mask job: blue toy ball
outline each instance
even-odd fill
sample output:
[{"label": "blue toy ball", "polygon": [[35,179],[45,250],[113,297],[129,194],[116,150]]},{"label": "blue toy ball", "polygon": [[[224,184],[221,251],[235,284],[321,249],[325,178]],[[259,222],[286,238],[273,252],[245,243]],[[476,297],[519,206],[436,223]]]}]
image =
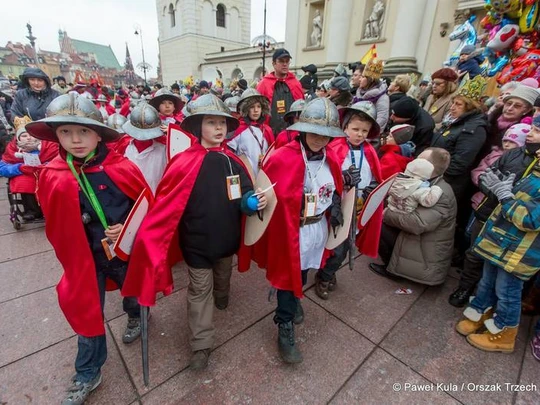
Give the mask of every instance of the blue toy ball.
[{"label": "blue toy ball", "polygon": [[256,211],[259,203],[257,196],[253,195],[247,199],[247,205],[250,210],[255,211]]}]

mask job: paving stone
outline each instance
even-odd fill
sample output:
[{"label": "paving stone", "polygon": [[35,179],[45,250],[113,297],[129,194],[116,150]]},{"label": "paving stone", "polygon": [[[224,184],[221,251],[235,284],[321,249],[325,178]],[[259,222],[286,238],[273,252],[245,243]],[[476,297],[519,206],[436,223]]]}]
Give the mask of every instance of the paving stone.
[{"label": "paving stone", "polygon": [[144,404],[230,404],[243,403],[266,404],[272,403],[289,404],[325,404],[346,379],[361,363],[374,347],[369,341],[309,300],[304,303],[307,317],[305,323],[297,327],[296,334],[305,362],[295,365],[286,365],[279,358],[277,348],[277,328],[269,315],[212,353],[208,369],[204,371],[196,372],[186,369],[142,398]]},{"label": "paving stone", "polygon": [[534,358],[531,352],[530,340],[532,339],[534,332],[534,327],[536,323],[540,318],[537,317],[532,321],[529,336],[525,350],[524,362],[522,368],[521,377],[519,383],[521,385],[525,385],[530,391],[521,392],[517,393],[516,405],[540,404],[540,378],[539,378],[540,362]]},{"label": "paving stone", "polygon": [[[442,390],[438,390],[436,386],[387,353],[380,349],[376,349],[333,399],[330,404],[342,405],[347,404],[385,404],[413,404],[417,405],[426,404],[450,405],[460,403]],[[417,392],[412,389],[422,386],[432,390],[425,392]]]},{"label": "paving stone", "polygon": [[32,230],[0,236],[0,263],[5,261],[12,260],[38,253],[49,251],[52,249],[46,238],[45,233],[42,229],[34,229]]},{"label": "paving stone", "polygon": [[51,288],[0,304],[0,358],[0,367],[36,352],[75,334],[65,319],[57,303],[56,291]]},{"label": "paving stone", "polygon": [[[151,309],[151,318],[149,322],[149,353],[151,388],[156,386],[188,366],[191,355],[191,350],[189,344],[189,331],[187,323],[187,308],[186,295],[187,291],[185,288],[158,300],[155,308]],[[253,269],[246,273],[233,272],[230,303],[228,308],[224,311],[214,310],[214,317],[216,328],[216,338],[215,347],[220,345],[274,310],[275,302],[267,302],[268,285],[261,270]],[[142,377],[140,344],[133,345],[121,345],[120,349],[137,386],[140,392],[144,392]],[[125,327],[126,315],[109,322],[118,342]]]},{"label": "paving stone", "polygon": [[[71,377],[75,374],[74,363],[77,347],[77,338],[74,337],[25,358],[6,367],[0,369],[0,404],[59,404],[65,395],[65,390],[70,384]],[[108,358],[102,370],[103,380],[100,386],[92,394],[86,404],[127,404],[133,401],[137,396],[110,335],[107,339],[108,353]]]},{"label": "paving stone", "polygon": [[53,251],[49,251],[14,260],[0,263],[0,280],[2,280],[2,288],[0,288],[0,302],[19,297],[36,291],[55,286],[58,282],[62,274],[62,269]]},{"label": "paving stone", "polygon": [[484,392],[467,390],[468,384],[489,384],[517,382],[523,352],[525,348],[528,322],[522,322],[514,353],[508,354],[484,352],[468,344],[465,338],[455,331],[455,325],[461,316],[462,309],[452,307],[447,302],[448,296],[457,285],[457,280],[449,279],[443,287],[429,288],[405,315],[382,342],[381,347],[408,365],[415,371],[434,383],[447,383],[456,384],[460,387],[464,384],[465,390],[453,393],[453,397],[468,404],[509,404],[512,400],[512,393],[504,390],[500,392]]},{"label": "paving stone", "polygon": [[[380,276],[369,270],[368,265],[373,259],[363,256],[355,261],[354,270],[350,272],[348,265],[340,269],[336,274],[338,283],[335,291],[331,292],[329,300],[322,300],[316,295],[314,287],[307,292],[307,296],[315,301],[353,328],[375,343],[378,343],[399,320],[424,290],[425,286],[404,280],[394,280]],[[413,289],[413,294],[407,295],[399,295],[394,292],[401,287]]]}]

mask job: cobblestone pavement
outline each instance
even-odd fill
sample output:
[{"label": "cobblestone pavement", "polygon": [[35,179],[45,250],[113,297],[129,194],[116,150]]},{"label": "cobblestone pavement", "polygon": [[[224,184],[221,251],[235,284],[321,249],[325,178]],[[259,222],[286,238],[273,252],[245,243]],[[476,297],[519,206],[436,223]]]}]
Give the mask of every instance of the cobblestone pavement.
[{"label": "cobblestone pavement", "polygon": [[[262,271],[255,268],[244,274],[234,272],[230,306],[224,311],[216,311],[217,340],[207,370],[195,373],[187,368],[190,356],[186,318],[186,270],[181,266],[175,269],[176,290],[172,295],[158,300],[150,321],[150,386],[146,389],[142,382],[140,344],[124,345],[120,338],[127,321],[118,292],[108,293],[105,311],[109,356],[103,370],[103,383],[90,398],[89,404],[359,404],[540,404],[540,365],[531,355],[529,341],[533,328],[533,319],[526,317],[522,320],[515,352],[511,354],[484,353],[470,346],[453,328],[461,312],[447,303],[447,297],[458,282],[453,275],[443,286],[429,288],[409,282],[384,279],[368,271],[368,258],[358,257],[353,272],[344,267],[338,274],[338,287],[328,301],[322,301],[314,294],[312,274],[303,302],[307,320],[297,328],[297,339],[304,356],[304,363],[293,366],[282,365],[277,353],[277,330],[272,321],[273,302],[268,302],[268,285]],[[10,224],[5,186],[1,186],[0,198],[0,404],[59,404],[72,374],[77,340],[58,307],[55,286],[61,274],[61,269],[46,239],[42,225],[24,226],[22,231],[15,231]],[[512,384],[536,384],[536,392],[515,392]],[[399,295],[394,292],[401,287],[413,289],[412,295]]]}]

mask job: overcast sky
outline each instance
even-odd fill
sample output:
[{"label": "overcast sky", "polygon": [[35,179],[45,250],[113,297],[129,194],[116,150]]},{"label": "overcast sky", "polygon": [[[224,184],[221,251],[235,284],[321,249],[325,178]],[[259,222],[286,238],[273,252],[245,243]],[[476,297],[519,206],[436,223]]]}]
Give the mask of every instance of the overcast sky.
[{"label": "overcast sky", "polygon": [[[140,38],[134,35],[134,25],[138,23],[142,28],[146,61],[152,66],[151,76],[155,75],[158,59],[158,31],[155,0],[19,0],[8,3],[8,0],[1,0],[6,3],[0,13],[0,46],[4,46],[8,41],[28,43],[26,25],[28,21],[32,26],[38,49],[59,52],[58,29],[66,30],[68,35],[72,38],[111,46],[122,66],[125,60],[125,43],[127,42],[135,66],[142,61]],[[285,36],[285,22],[286,0],[267,0],[267,34],[272,36],[278,41],[283,41]],[[264,0],[252,0],[251,37],[262,34]]]}]

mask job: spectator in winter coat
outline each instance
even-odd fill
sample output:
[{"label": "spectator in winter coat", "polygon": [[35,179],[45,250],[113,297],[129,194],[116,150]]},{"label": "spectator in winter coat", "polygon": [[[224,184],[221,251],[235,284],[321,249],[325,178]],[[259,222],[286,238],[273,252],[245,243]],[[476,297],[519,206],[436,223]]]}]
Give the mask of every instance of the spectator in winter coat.
[{"label": "spectator in winter coat", "polygon": [[283,48],[275,49],[272,59],[274,71],[264,76],[257,86],[257,90],[270,101],[270,112],[271,116],[269,124],[275,135],[284,129],[287,125],[283,119],[284,114],[288,111],[295,100],[304,99],[304,94],[300,83],[293,73],[289,71],[291,57],[288,51]]},{"label": "spectator in winter coat", "polygon": [[425,285],[436,285],[444,283],[450,268],[454,241],[454,235],[456,212],[456,204],[451,187],[443,180],[443,175],[450,162],[450,154],[442,148],[429,148],[420,154],[419,158],[428,160],[433,164],[434,168],[430,183],[441,188],[443,192],[437,203],[431,209],[419,206],[412,213],[404,214],[385,209],[384,220],[379,247],[379,256],[384,264],[371,263],[369,266],[372,271],[382,276],[399,276]]},{"label": "spectator in winter coat", "polygon": [[402,147],[407,143],[411,145],[414,151],[414,145],[411,141],[414,131],[414,126],[403,124],[392,127],[388,135],[383,139],[383,143],[379,149],[379,156],[381,168],[382,179],[385,180],[396,173],[399,173],[404,171],[408,163],[413,160],[410,148]]},{"label": "spectator in winter coat", "polygon": [[468,74],[471,79],[481,74],[483,72],[479,65],[484,62],[484,58],[475,51],[475,45],[465,45],[460,54],[459,60],[457,64],[458,74],[460,79],[464,78]]},{"label": "spectator in winter coat", "polygon": [[435,123],[437,131],[441,127],[443,119],[448,115],[452,103],[452,99],[457,88],[457,83],[458,75],[452,68],[442,68],[433,73],[432,78],[432,91],[425,103],[424,108],[431,116]]},{"label": "spectator in winter coat", "polygon": [[353,104],[359,101],[370,101],[375,105],[377,113],[377,122],[382,131],[385,129],[388,122],[390,108],[389,105],[390,103],[386,84],[380,81],[383,71],[382,61],[371,59],[365,66],[361,76],[360,85],[353,100]]},{"label": "spectator in winter coat", "polygon": [[398,100],[407,95],[407,93],[411,87],[411,79],[409,75],[401,74],[403,75],[397,75],[393,81],[390,84],[388,88],[389,101],[390,103],[390,109]]},{"label": "spectator in winter coat", "polygon": [[58,92],[52,89],[50,79],[41,69],[29,67],[25,69],[22,76],[22,80],[25,85],[25,88],[18,90],[14,97],[14,101],[11,107],[12,118],[28,116],[33,121],[41,119],[45,117],[45,110],[53,99],[59,96]]},{"label": "spectator in winter coat", "polygon": [[416,157],[429,146],[433,135],[433,131],[435,127],[435,123],[429,114],[421,108],[416,100],[410,97],[406,96],[397,101],[391,111],[391,121],[390,128],[397,124],[406,124],[413,125],[415,129],[412,140],[416,147],[414,156]]}]

